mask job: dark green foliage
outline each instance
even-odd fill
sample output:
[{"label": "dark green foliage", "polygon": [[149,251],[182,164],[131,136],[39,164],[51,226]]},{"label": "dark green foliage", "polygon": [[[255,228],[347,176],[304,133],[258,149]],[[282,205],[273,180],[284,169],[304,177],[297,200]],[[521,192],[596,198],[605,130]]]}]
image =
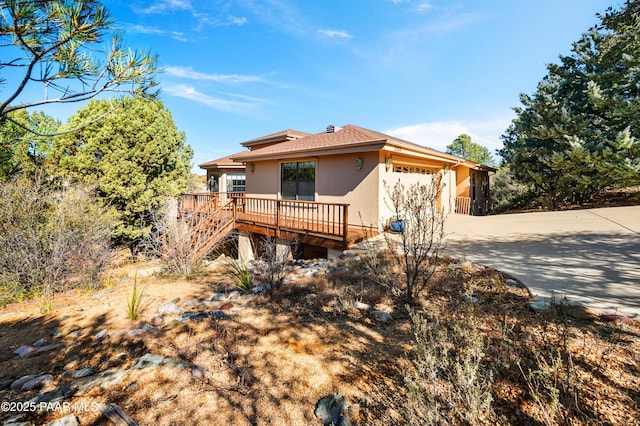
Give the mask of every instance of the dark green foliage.
[{"label": "dark green foliage", "polygon": [[477,163],[489,166],[495,166],[495,161],[488,148],[475,143],[471,141],[471,137],[467,134],[460,134],[453,142],[447,146],[447,153],[461,157]]},{"label": "dark green foliage", "polygon": [[122,100],[110,100],[92,101],[69,120],[66,127],[75,128],[78,124],[109,111],[114,110],[98,122],[85,127],[73,133],[59,137],[54,143],[52,161],[58,165],[56,172],[63,180],[81,181],[96,187],[98,196],[108,205],[116,209],[119,214],[119,223],[113,234],[117,241],[128,244],[135,242],[148,233],[151,227],[151,212],[159,209],[168,197],[175,197],[185,192],[189,178],[192,150],[185,142],[185,135],[177,130],[169,111],[165,109],[160,101],[152,101],[140,98]]},{"label": "dark green foliage", "polygon": [[9,114],[13,121],[0,118],[0,180],[9,180],[19,173],[32,176],[43,167],[51,144],[51,137],[38,136],[15,123],[20,123],[31,129],[36,129],[40,133],[53,133],[60,126],[59,122],[41,112],[29,113],[25,110],[20,110]]},{"label": "dark green foliage", "polygon": [[586,201],[610,188],[640,184],[640,95],[638,73],[640,63],[640,1],[628,1],[620,11],[609,9],[605,15],[600,16],[601,24],[586,33],[574,44],[570,56],[560,56],[560,63],[548,65],[548,74],[539,84],[536,93],[531,96],[520,95],[523,106],[515,109],[517,116],[503,136],[504,147],[499,153],[510,166],[517,180],[530,187],[532,192],[550,208],[557,208],[563,202],[578,203]]}]

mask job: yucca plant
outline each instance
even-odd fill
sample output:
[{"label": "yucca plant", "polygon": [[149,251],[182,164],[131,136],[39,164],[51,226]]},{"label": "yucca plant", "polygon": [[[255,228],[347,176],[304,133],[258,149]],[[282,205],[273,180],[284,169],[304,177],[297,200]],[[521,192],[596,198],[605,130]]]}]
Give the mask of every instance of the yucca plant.
[{"label": "yucca plant", "polygon": [[251,289],[251,273],[249,269],[248,265],[241,260],[231,259],[233,258],[226,258],[225,263],[227,272],[233,276],[235,286],[244,293],[249,293]]},{"label": "yucca plant", "polygon": [[146,296],[145,291],[147,286],[139,286],[137,279],[137,272],[134,276],[134,282],[132,292],[128,295],[127,300],[128,312],[128,318],[131,320],[136,320],[144,308],[143,298]]}]

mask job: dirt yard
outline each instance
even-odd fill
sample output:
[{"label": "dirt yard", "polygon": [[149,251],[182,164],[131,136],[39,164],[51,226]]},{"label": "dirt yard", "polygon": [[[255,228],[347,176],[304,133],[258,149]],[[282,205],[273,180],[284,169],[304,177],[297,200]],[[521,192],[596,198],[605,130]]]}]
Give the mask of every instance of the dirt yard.
[{"label": "dirt yard", "polygon": [[[215,262],[199,278],[190,281],[151,276],[137,279],[146,287],[145,309],[137,321],[128,320],[126,298],[133,285],[134,269],[140,270],[146,265],[128,266],[116,271],[106,287],[93,292],[71,291],[57,296],[53,312],[42,314],[37,300],[10,305],[0,310],[0,401],[14,403],[3,407],[0,418],[43,425],[73,413],[82,425],[112,424],[96,407],[96,403],[115,403],[140,425],[315,425],[314,406],[321,397],[338,391],[348,399],[350,420],[357,425],[404,425],[405,375],[413,366],[412,323],[406,308],[385,289],[371,285],[355,259],[341,259],[334,268],[309,263],[297,268],[298,279],[269,294],[233,296],[234,285]],[[586,311],[559,307],[538,314],[528,306],[529,293],[497,271],[475,266],[444,263],[417,310],[435,323],[457,319],[462,305],[470,303],[486,345],[483,366],[492,372],[492,411],[487,422],[494,424],[544,424],[545,417],[558,424],[640,425],[640,328],[635,321],[624,325],[621,318],[600,318]],[[560,409],[556,407],[537,381],[523,379],[526,371],[548,367],[555,353],[565,363],[548,375],[559,390]],[[42,394],[51,395],[60,390],[76,390],[62,399],[67,405],[50,404],[38,412],[18,405]],[[118,380],[78,391],[81,376],[108,371],[121,371]],[[21,390],[12,384],[25,375],[50,377],[39,388]],[[145,354],[159,355],[159,365],[133,368]],[[174,301],[180,312],[159,314],[158,309]],[[372,309],[390,313],[393,319],[382,321],[372,314]],[[13,353],[25,345],[33,352],[22,356]]]}]

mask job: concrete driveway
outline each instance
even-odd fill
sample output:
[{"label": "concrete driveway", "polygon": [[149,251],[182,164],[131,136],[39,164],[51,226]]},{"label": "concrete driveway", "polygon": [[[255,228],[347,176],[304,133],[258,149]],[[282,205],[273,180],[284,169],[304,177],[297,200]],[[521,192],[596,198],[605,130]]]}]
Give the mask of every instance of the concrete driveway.
[{"label": "concrete driveway", "polygon": [[498,269],[521,280],[538,299],[549,300],[553,293],[558,298],[565,296],[571,301],[575,301],[605,313],[619,313],[636,319],[640,318],[640,206],[634,206],[557,212],[526,213],[478,217],[452,214],[447,217],[445,228],[447,233],[445,254]]}]

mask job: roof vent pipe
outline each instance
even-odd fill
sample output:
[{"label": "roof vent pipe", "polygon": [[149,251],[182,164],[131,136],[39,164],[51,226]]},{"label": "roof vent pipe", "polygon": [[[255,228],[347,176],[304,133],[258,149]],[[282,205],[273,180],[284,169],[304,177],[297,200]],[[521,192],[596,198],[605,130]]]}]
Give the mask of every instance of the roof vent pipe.
[{"label": "roof vent pipe", "polygon": [[333,125],[328,125],[326,129],[326,133],[334,133],[335,131],[335,126]]}]

